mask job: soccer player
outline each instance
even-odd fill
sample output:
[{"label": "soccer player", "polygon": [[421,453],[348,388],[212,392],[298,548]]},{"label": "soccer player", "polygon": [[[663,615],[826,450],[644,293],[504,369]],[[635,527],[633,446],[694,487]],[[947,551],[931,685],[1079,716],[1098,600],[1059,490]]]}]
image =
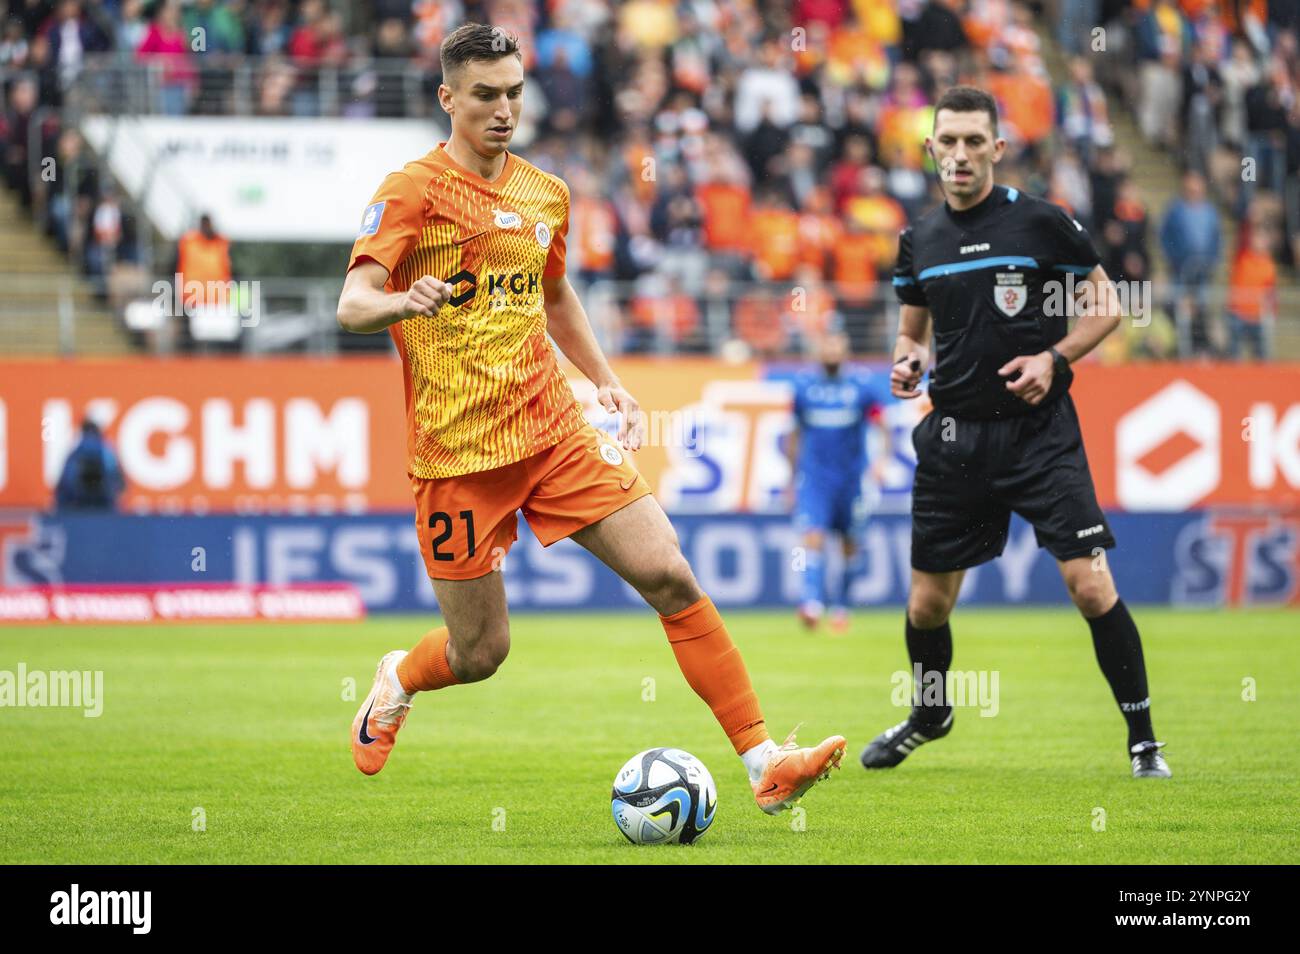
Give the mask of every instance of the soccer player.
[{"label": "soccer player", "polygon": [[[715,715],[746,767],[759,808],[771,814],[788,807],[842,758],[846,739],[833,735],[814,747],[797,747],[793,733],[779,749],[771,740],[746,668],[720,616],[683,557],[673,527],[626,454],[641,446],[644,426],[637,402],[620,384],[599,348],[582,305],[564,274],[570,197],[565,183],[507,151],[520,118],[524,77],[516,39],[499,30],[471,22],[448,34],[440,49],[443,79],[437,95],[453,126],[449,140],[386,178],[364,214],[338,307],[339,324],[356,333],[390,332],[402,360],[408,433],[408,470],[416,504],[416,529],[445,624],[428,632],[410,651],[388,652],[352,725],[351,746],[356,766],[368,776],[383,769],[416,692],[429,692],[489,678],[505,659],[511,642],[500,562],[515,540],[518,509],[544,546],[570,536],[628,581],[657,612],[684,677]],[[596,386],[599,404],[620,419],[617,445],[586,422],[547,334]]]},{"label": "soccer player", "polygon": [[[1147,678],[1139,634],[1101,553],[1116,544],[1096,497],[1069,388],[1073,363],[1091,351],[1121,322],[1117,296],[1084,229],[1058,206],[993,183],[993,169],[1005,151],[993,97],[976,87],[952,87],[936,103],[934,127],[926,145],[938,167],[946,201],[903,231],[893,282],[902,307],[890,388],[899,398],[913,399],[929,362],[929,328],[933,322],[935,360],[929,392],[934,408],[913,431],[917,460],[913,495],[912,576],[905,624],[907,649],[914,669],[928,686],[944,679],[953,655],[949,619],[966,569],[996,558],[1004,549],[1012,510],[1034,525],[1037,542],[1055,557],[1071,598],[1089,625],[1099,665],[1128,724],[1127,748],[1134,777],[1170,777],[1152,727]],[[909,718],[873,739],[861,755],[867,769],[895,766],[920,745],[950,733],[954,714],[946,695],[918,693]],[[1081,316],[1069,330],[1067,303]],[[1072,281],[1079,300],[1065,298]]]},{"label": "soccer player", "polygon": [[792,465],[795,524],[800,534],[805,557],[803,591],[798,616],[807,628],[816,629],[825,610],[824,551],[828,535],[839,534],[845,563],[831,606],[830,620],[833,631],[842,632],[848,628],[849,585],[861,572],[862,549],[859,545],[866,514],[862,480],[867,466],[867,421],[877,428],[884,448],[882,461],[890,454],[889,434],[881,416],[889,395],[874,376],[842,370],[849,351],[848,338],[836,330],[821,337],[817,344],[818,371],[802,373],[794,382],[793,429],[786,449]]}]

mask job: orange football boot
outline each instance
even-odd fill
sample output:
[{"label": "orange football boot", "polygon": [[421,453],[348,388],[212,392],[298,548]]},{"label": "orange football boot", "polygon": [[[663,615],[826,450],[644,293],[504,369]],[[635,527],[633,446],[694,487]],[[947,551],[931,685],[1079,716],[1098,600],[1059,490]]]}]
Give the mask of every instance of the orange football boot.
[{"label": "orange football boot", "polygon": [[759,781],[751,783],[758,806],[765,813],[776,814],[791,807],[819,780],[828,778],[832,768],[838,768],[846,748],[846,738],[837,735],[829,737],[815,747],[799,747],[794,740],[798,726],[771,757]]},{"label": "orange football boot", "polygon": [[374,775],[383,768],[394,745],[397,732],[402,726],[410,710],[410,696],[396,688],[391,673],[408,652],[400,650],[387,653],[380,661],[372,688],[359,710],[352,724],[351,748],[356,767],[366,775]]},{"label": "orange football boot", "polygon": [[837,636],[842,636],[848,633],[850,626],[850,617],[846,608],[839,607],[831,611],[829,623],[832,635]]}]

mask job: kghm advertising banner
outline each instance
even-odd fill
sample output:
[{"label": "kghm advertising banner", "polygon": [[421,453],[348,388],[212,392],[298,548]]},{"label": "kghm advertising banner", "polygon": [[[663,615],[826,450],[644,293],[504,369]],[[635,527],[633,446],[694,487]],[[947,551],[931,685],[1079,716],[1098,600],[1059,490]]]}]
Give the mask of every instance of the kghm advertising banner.
[{"label": "kghm advertising banner", "polygon": [[[413,505],[405,472],[404,407],[400,373],[394,358],[229,360],[225,359],[0,362],[0,508],[45,509],[82,417],[94,416],[117,451],[128,484],[122,506],[130,512],[320,512],[410,511]],[[1110,509],[1172,512],[1205,507],[1292,507],[1300,505],[1300,365],[1135,365],[1112,367],[1081,365],[1072,388],[1100,501]],[[671,514],[780,513],[790,476],[783,443],[791,428],[789,380],[797,367],[676,358],[643,359],[617,361],[619,376],[645,410],[649,442],[633,459]],[[891,404],[885,415],[894,447],[874,496],[877,510],[905,512],[915,460],[908,435],[929,406],[923,400]],[[574,372],[574,390],[592,423],[613,433],[618,427],[594,402],[594,388]]]}]

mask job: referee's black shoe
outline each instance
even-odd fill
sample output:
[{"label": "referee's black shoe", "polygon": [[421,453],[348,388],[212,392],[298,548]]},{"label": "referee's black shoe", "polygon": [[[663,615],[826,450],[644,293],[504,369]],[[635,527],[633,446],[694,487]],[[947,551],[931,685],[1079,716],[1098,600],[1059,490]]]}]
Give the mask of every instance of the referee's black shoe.
[{"label": "referee's black shoe", "polygon": [[917,711],[914,707],[910,716],[903,722],[886,730],[870,742],[863,751],[860,760],[865,769],[891,768],[899,764],[920,745],[946,736],[950,732],[955,713],[952,709],[941,723],[926,722],[917,717]]},{"label": "referee's black shoe", "polygon": [[1146,741],[1133,745],[1130,750],[1132,765],[1132,773],[1134,778],[1170,778],[1172,773],[1163,757],[1159,754],[1159,750],[1164,747],[1166,743],[1155,741]]}]

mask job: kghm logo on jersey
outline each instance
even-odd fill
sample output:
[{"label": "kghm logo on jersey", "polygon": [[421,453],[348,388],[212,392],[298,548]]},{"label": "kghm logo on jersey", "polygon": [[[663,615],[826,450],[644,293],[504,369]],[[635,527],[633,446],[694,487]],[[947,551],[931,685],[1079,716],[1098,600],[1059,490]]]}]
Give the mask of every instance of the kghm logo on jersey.
[{"label": "kghm logo on jersey", "polygon": [[[521,307],[534,304],[540,292],[540,275],[535,272],[517,272],[512,274],[488,273],[484,275],[490,307]],[[467,304],[475,298],[479,285],[479,277],[465,268],[448,278],[447,282],[455,288],[463,283],[467,286],[448,299],[448,304],[455,307]]]},{"label": "kghm logo on jersey", "polygon": [[548,248],[551,241],[551,229],[543,222],[537,222],[535,229],[535,233],[538,244],[544,249]]},{"label": "kghm logo on jersey", "polygon": [[1025,274],[1018,272],[997,272],[995,277],[994,302],[1005,315],[1014,316],[1021,311],[1027,302],[1028,290],[1025,284]]},{"label": "kghm logo on jersey", "polygon": [[518,227],[522,223],[522,219],[519,213],[515,212],[509,212],[498,209],[493,209],[494,223],[497,228],[506,229]]}]

